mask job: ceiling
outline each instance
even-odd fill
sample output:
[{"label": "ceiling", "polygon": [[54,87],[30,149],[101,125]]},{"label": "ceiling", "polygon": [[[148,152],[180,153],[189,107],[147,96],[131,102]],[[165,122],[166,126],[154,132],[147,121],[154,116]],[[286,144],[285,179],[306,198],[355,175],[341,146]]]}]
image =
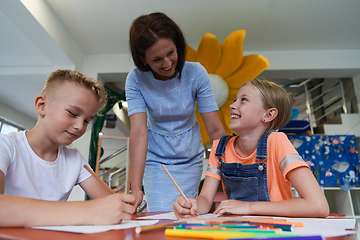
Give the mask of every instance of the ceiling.
[{"label": "ceiling", "polygon": [[111,54],[128,53],[128,34],[131,23],[139,15],[157,11],[162,11],[172,18],[180,27],[183,31],[188,44],[196,49],[202,35],[208,32],[213,33],[221,42],[232,32],[239,29],[245,29],[247,33],[243,51],[262,51],[328,49],[355,49],[360,47],[360,1],[319,0],[220,0],[185,0],[181,1],[167,0],[120,1],[116,0],[46,0],[78,44],[84,54]]},{"label": "ceiling", "polygon": [[[179,1],[169,0],[43,0],[0,0],[0,102],[36,119],[36,114],[33,108],[33,101],[36,95],[40,93],[50,69],[61,66],[70,66],[78,61],[82,63],[85,56],[129,54],[128,33],[132,20],[141,15],[156,11],[164,12],[174,20],[183,31],[188,44],[196,50],[202,36],[208,32],[214,34],[221,42],[232,32],[239,29],[246,29],[246,36],[243,51],[251,53],[263,52],[320,51],[336,50],[337,51],[360,51],[360,0],[341,1],[335,0],[186,0]],[[100,75],[104,82],[118,82],[123,85],[126,72],[104,73]],[[352,76],[359,72],[360,68],[350,68],[332,72],[332,74],[347,77]],[[284,83],[297,74],[293,72],[276,76],[276,80]],[[55,20],[59,29],[54,29],[49,27]],[[68,47],[72,50],[63,50]],[[75,68],[81,69],[82,65]],[[29,6],[35,3],[39,5]]]}]

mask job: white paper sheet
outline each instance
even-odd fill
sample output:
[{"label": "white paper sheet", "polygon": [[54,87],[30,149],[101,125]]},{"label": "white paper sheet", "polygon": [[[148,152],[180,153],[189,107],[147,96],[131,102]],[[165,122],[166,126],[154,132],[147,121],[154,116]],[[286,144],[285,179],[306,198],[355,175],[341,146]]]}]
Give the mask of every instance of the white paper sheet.
[{"label": "white paper sheet", "polygon": [[[158,215],[147,216],[136,218],[137,219],[156,219],[160,220],[164,219],[171,220],[177,220],[179,219],[175,216],[174,212],[168,212],[170,213],[156,214]],[[216,217],[220,216],[220,215],[210,213],[204,214],[203,214],[196,217],[203,218],[207,218]]]},{"label": "white paper sheet", "polygon": [[164,219],[171,220],[177,220],[177,218],[174,213],[175,212],[171,212],[167,213],[159,214],[149,216],[139,217],[135,219],[156,219],[160,220]]},{"label": "white paper sheet", "polygon": [[135,227],[140,226],[145,226],[152,225],[156,224],[159,220],[155,220],[139,221],[129,220],[131,221],[124,221],[120,224],[114,225],[92,225],[70,226],[54,226],[32,227],[35,229],[51,230],[56,231],[74,232],[77,233],[88,233],[86,234],[92,233],[103,232],[111,230],[126,229]]},{"label": "white paper sheet", "polygon": [[[294,232],[300,234],[304,236],[308,235],[320,235],[324,238],[327,237],[344,236],[350,234],[357,233],[353,230],[356,226],[356,219],[337,219],[329,218],[325,219],[311,218],[295,218],[293,219],[291,218],[287,221],[300,222],[304,222],[304,228],[295,228]],[[351,229],[354,231],[345,230],[347,229]]]}]

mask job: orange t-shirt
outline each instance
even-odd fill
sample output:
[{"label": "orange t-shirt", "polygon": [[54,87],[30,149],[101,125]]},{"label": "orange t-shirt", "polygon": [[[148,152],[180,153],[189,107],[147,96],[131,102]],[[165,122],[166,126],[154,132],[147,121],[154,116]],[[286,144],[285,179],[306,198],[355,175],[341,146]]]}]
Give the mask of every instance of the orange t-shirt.
[{"label": "orange t-shirt", "polygon": [[[297,152],[285,134],[281,132],[272,132],[269,136],[267,142],[267,158],[266,162],[267,168],[267,179],[270,201],[279,201],[293,198],[291,190],[291,183],[287,178],[287,174],[293,169],[301,167],[309,167]],[[256,150],[249,156],[245,158],[241,158],[235,151],[234,146],[234,142],[237,136],[228,140],[223,158],[223,161],[227,163],[233,163],[250,164],[258,162],[255,158],[256,154]],[[209,159],[209,164],[207,169],[206,176],[221,180],[220,172],[218,164],[218,159],[215,155],[216,150],[219,140],[214,140]]]}]

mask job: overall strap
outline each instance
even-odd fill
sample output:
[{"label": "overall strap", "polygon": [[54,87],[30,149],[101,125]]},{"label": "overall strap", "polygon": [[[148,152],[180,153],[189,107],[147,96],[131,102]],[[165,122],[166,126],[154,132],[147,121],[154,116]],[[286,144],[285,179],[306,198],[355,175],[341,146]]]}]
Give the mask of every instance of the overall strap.
[{"label": "overall strap", "polygon": [[272,131],[269,131],[262,135],[258,142],[257,146],[256,159],[262,160],[266,160],[267,158],[267,141],[268,137]]},{"label": "overall strap", "polygon": [[223,135],[219,141],[218,146],[217,145],[215,156],[220,157],[222,157],[224,154],[226,146],[227,141],[231,138],[235,136],[233,135],[225,135],[224,137]]}]

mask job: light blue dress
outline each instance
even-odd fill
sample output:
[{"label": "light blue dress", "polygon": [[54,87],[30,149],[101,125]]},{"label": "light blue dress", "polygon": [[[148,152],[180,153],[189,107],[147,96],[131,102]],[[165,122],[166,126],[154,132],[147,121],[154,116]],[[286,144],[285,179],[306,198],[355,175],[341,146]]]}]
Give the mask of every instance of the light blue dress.
[{"label": "light blue dress", "polygon": [[199,112],[204,113],[218,110],[213,94],[207,72],[199,63],[185,62],[181,77],[163,81],[155,79],[151,71],[143,72],[138,69],[134,69],[127,75],[125,90],[129,116],[136,113],[143,112],[147,113],[148,145],[143,183],[149,211],[172,211],[172,204],[180,194],[162,167],[163,163],[187,197],[196,197],[202,172],[202,162],[205,155],[198,124],[195,115],[195,102],[197,102]]}]

